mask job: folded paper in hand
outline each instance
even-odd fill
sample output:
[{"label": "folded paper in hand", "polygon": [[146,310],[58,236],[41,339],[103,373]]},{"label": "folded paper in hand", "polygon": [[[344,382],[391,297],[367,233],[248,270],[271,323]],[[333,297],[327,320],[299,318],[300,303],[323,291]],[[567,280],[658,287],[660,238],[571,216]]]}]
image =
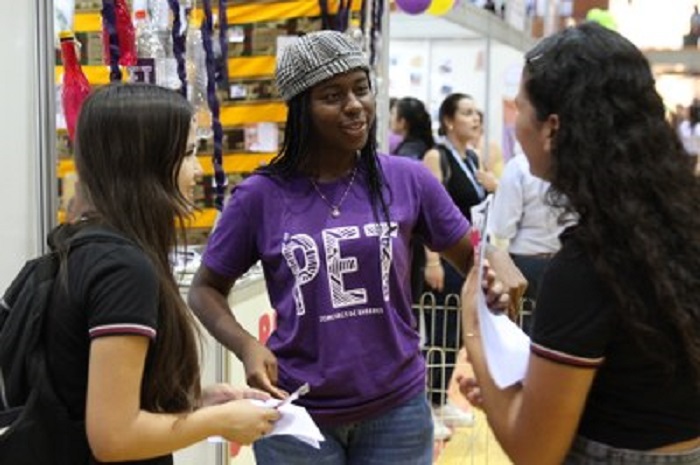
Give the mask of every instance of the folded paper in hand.
[{"label": "folded paper in hand", "polygon": [[[526,374],[529,357],[530,339],[520,328],[503,313],[496,314],[488,309],[485,297],[483,292],[477,292],[477,309],[479,317],[479,328],[484,346],[484,350],[488,369],[496,385],[502,389],[522,381]],[[477,257],[478,275],[483,278],[486,246],[489,239],[489,218],[492,196],[488,196],[484,202],[472,208],[471,213],[474,227],[479,233],[474,235],[478,240],[477,250],[479,254]]]},{"label": "folded paper in hand", "polygon": [[[291,435],[317,449],[320,449],[320,442],[324,441],[324,437],[315,423],[305,408],[289,403],[284,403],[277,399],[270,399],[266,401],[254,400],[250,400],[253,404],[273,408],[277,408],[282,417],[274,424],[273,428],[265,437],[277,435]],[[210,438],[209,440],[213,442],[222,438]]]},{"label": "folded paper in hand", "polygon": [[[320,449],[320,442],[324,441],[324,437],[315,423],[305,408],[289,403],[282,405],[278,405],[280,401],[272,399],[260,404],[272,407],[276,407],[281,414],[281,418],[274,424],[272,431],[266,436],[283,435],[291,435],[317,449]],[[252,401],[256,403],[261,401]]]}]

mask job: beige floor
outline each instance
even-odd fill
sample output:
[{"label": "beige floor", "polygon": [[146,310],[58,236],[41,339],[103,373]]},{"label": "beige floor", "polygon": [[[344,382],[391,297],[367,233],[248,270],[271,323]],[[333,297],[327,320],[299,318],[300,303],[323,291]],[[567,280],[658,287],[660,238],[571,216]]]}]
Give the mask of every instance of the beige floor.
[{"label": "beige floor", "polygon": [[450,440],[445,443],[435,462],[436,465],[511,465],[512,463],[506,456],[494,438],[483,415],[477,411],[475,425],[472,427],[455,429]]},{"label": "beige floor", "polygon": [[[500,447],[494,437],[482,412],[472,408],[459,392],[454,382],[452,382],[448,391],[448,395],[453,402],[466,410],[472,410],[475,415],[475,426],[455,429],[450,440],[436,446],[436,465],[508,465],[512,464]],[[462,350],[458,356],[458,360],[455,369],[455,376],[460,373],[467,375],[471,374],[471,369],[466,360],[465,354]]]}]

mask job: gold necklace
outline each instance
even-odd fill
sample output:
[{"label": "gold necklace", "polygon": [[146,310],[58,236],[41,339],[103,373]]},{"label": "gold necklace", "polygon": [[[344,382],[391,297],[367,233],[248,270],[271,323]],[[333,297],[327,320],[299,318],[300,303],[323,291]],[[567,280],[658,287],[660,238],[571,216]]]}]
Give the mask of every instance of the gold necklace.
[{"label": "gold necklace", "polygon": [[340,208],[351,188],[354,183],[357,171],[357,163],[353,170],[351,178],[349,183],[337,204],[334,204],[322,193],[317,184],[314,180],[310,178],[310,181],[314,188],[317,193],[321,198],[330,208],[330,213],[333,218],[338,218],[341,214]]}]

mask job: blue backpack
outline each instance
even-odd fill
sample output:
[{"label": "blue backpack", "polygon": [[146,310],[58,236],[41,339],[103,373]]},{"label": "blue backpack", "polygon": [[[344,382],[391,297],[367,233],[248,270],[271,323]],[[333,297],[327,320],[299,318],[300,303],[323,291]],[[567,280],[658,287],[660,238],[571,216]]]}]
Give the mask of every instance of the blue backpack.
[{"label": "blue backpack", "polygon": [[[0,303],[0,464],[23,465],[65,464],[69,465],[87,464],[91,456],[85,431],[84,418],[79,421],[71,419],[65,406],[54,389],[47,365],[44,343],[44,322],[56,284],[60,285],[61,256],[59,251],[55,249],[43,256],[27,261],[6,291]],[[66,241],[65,249],[69,252],[82,245],[93,242],[132,243],[125,238],[103,230],[84,230]]]}]

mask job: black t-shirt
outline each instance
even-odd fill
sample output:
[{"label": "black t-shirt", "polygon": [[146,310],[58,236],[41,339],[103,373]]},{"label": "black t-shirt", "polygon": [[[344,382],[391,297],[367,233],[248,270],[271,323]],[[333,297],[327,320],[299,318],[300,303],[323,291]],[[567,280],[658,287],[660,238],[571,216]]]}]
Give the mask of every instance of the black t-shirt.
[{"label": "black t-shirt", "polygon": [[[569,228],[561,235],[562,249],[552,259],[543,279],[538,297],[532,332],[532,351],[537,355],[559,363],[598,369],[585,406],[578,433],[586,438],[620,448],[647,450],[690,439],[700,436],[700,393],[696,390],[687,365],[679,360],[677,370],[670,373],[662,362],[652,359],[634,340],[621,321],[611,292],[594,269],[593,263],[576,237],[576,228]],[[639,292],[633,288],[628,292]]]},{"label": "black t-shirt", "polygon": [[[47,339],[47,357],[50,373],[57,392],[68,408],[71,417],[78,421],[84,421],[85,415],[90,344],[92,339],[114,335],[142,335],[154,340],[157,330],[158,300],[158,283],[155,269],[144,253],[134,245],[103,242],[96,242],[79,246],[69,254],[65,285],[56,285],[48,316],[46,333]],[[172,455],[154,459],[124,463],[158,465],[172,464]],[[89,463],[97,463],[93,457]]]},{"label": "black t-shirt", "polygon": [[429,148],[422,140],[414,138],[410,138],[408,139],[404,139],[395,150],[395,154],[397,155],[409,157],[418,160],[422,160],[425,154]]}]

